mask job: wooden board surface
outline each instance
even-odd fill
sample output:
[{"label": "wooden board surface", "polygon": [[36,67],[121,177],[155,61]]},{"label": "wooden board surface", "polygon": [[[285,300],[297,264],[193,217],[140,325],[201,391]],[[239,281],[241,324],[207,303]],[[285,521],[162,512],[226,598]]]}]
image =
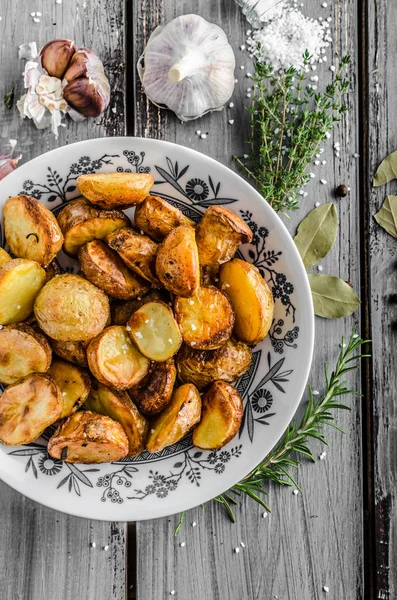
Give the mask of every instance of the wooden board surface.
[{"label": "wooden board surface", "polygon": [[[310,382],[321,392],[323,358],[332,364],[338,354],[340,337],[358,323],[374,338],[374,360],[364,369],[362,389],[367,394],[363,401],[350,399],[352,413],[339,414],[338,423],[347,433],[327,431],[328,447],[326,460],[300,466],[298,481],[305,493],[295,496],[291,490],[269,485],[270,516],[263,520],[263,509],[246,499],[236,511],[238,523],[233,526],[214,502],[188,512],[178,538],[172,536],[178,517],[137,524],[136,529],[119,523],[107,524],[72,518],[39,506],[0,483],[0,580],[2,600],[94,600],[123,600],[127,597],[150,600],[167,597],[173,589],[183,600],[274,600],[311,600],[324,598],[323,585],[330,588],[329,598],[392,600],[397,597],[397,577],[394,566],[397,543],[396,498],[396,409],[393,405],[397,363],[395,358],[397,310],[396,242],[371,220],[387,192],[396,193],[396,185],[372,191],[369,181],[379,160],[397,147],[397,130],[394,113],[397,84],[395,73],[395,38],[391,24],[397,23],[397,6],[388,0],[331,2],[323,9],[316,0],[306,0],[303,11],[332,18],[333,45],[327,57],[350,54],[352,58],[348,115],[320,158],[327,163],[317,168],[301,210],[286,224],[292,235],[300,219],[318,202],[331,201],[335,187],[343,182],[352,189],[347,199],[335,201],[341,223],[337,243],[322,265],[325,272],[343,277],[359,290],[363,301],[362,322],[359,311],[353,318],[336,321],[316,320],[316,349]],[[55,37],[71,37],[79,44],[94,48],[103,59],[112,83],[112,103],[102,118],[67,127],[57,140],[48,132],[39,132],[0,103],[0,135],[17,138],[26,161],[56,146],[88,138],[127,133],[175,141],[203,152],[235,169],[231,156],[243,152],[248,116],[241,107],[247,102],[249,59],[239,48],[244,41],[247,24],[232,0],[125,0],[64,0],[60,6],[53,0],[0,0],[0,98],[15,85],[16,98],[22,93],[21,64],[16,55],[19,43],[36,40],[39,46]],[[199,121],[183,125],[171,114],[154,108],[142,93],[134,65],[154,27],[180,14],[194,12],[222,26],[231,40],[237,60],[234,108],[207,116]],[[331,143],[340,141],[342,158],[335,159]],[[41,11],[41,23],[33,23],[30,12]],[[350,379],[351,385],[360,388],[360,373]],[[329,62],[323,67],[323,82],[330,77]],[[237,554],[232,551],[243,541],[247,546]],[[197,128],[208,135],[204,141],[195,134]],[[128,560],[128,587],[125,579]],[[126,31],[129,45],[124,47]],[[329,182],[321,186],[320,177]]]},{"label": "wooden board surface", "polygon": [[[122,523],[106,523],[73,518],[43,507],[27,499],[0,482],[0,584],[2,600],[73,600],[124,599],[126,594],[126,525]],[[124,19],[123,4],[116,0],[97,0],[91,2],[80,0],[67,0],[60,6],[53,0],[16,0],[12,2],[0,0],[0,98],[14,86],[16,99],[23,93],[22,78],[24,63],[18,60],[18,45],[35,40],[39,48],[52,39],[67,37],[74,39],[77,44],[92,47],[103,57],[113,85],[117,91],[107,112],[102,118],[69,125],[67,129],[62,129],[58,140],[48,131],[37,131],[30,121],[22,123],[16,110],[9,111],[0,102],[0,135],[17,139],[25,161],[58,146],[84,139],[125,133],[124,114]],[[41,23],[34,23],[29,14],[34,11],[42,12]],[[117,105],[116,116],[110,109]],[[89,547],[92,541],[96,543],[96,549]],[[109,551],[102,550],[108,544]]]}]

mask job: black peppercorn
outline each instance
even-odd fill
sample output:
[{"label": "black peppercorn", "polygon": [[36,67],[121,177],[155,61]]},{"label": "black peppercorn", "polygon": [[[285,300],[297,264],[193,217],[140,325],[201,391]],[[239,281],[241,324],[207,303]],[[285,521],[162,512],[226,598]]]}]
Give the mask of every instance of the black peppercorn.
[{"label": "black peppercorn", "polygon": [[349,191],[347,186],[343,184],[340,184],[336,189],[336,195],[340,197],[346,197]]}]

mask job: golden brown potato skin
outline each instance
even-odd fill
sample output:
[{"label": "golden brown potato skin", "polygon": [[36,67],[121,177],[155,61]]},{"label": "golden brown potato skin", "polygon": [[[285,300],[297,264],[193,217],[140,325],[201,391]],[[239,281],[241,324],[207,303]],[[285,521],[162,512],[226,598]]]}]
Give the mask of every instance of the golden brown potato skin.
[{"label": "golden brown potato skin", "polygon": [[82,367],[87,367],[88,365],[86,354],[87,341],[76,341],[64,342],[56,340],[50,339],[50,342],[53,352],[62,359],[66,361],[71,363],[76,364]]},{"label": "golden brown potato skin", "polygon": [[45,267],[51,262],[62,248],[63,240],[62,232],[54,215],[41,203],[37,199],[24,195],[9,198],[5,203],[3,214],[5,235],[12,253],[17,257],[35,261]]},{"label": "golden brown potato skin", "polygon": [[59,419],[62,409],[62,397],[60,391],[53,378],[47,374],[31,373],[14,384],[7,387],[0,398],[0,441],[6,445],[14,445],[29,444],[38,438],[46,428]]},{"label": "golden brown potato skin", "polygon": [[128,439],[121,425],[108,417],[88,411],[80,411],[69,416],[66,420],[62,421],[48,443],[48,452],[52,457],[69,463],[94,464],[117,461],[126,456],[129,448]]},{"label": "golden brown potato skin", "polygon": [[154,183],[154,178],[152,174],[117,172],[105,173],[86,174],[79,176],[76,182],[78,188],[82,195],[92,203],[107,209],[130,206],[134,206],[144,201]]},{"label": "golden brown potato skin", "polygon": [[49,368],[51,364],[52,353],[51,348],[45,336],[38,332],[30,326],[23,323],[17,323],[17,324],[5,326],[0,330],[0,382],[7,384],[12,384],[28,374],[36,372],[46,372]]},{"label": "golden brown potato skin", "polygon": [[172,230],[160,245],[158,251],[156,261],[156,272],[159,279],[167,290],[181,297],[190,297],[197,293],[200,283],[200,269],[194,228],[182,225]]},{"label": "golden brown potato skin", "polygon": [[224,446],[238,433],[241,423],[243,415],[243,405],[241,397],[236,388],[223,381],[215,381],[202,396],[202,417],[200,422],[195,428],[193,434],[193,442],[195,446],[204,449],[217,449]]},{"label": "golden brown potato skin", "polygon": [[222,347],[212,351],[196,350],[184,344],[176,357],[177,370],[179,379],[183,382],[192,382],[199,389],[203,388],[214,381],[218,380],[222,380],[230,383],[236,380],[247,371],[251,363],[252,357],[252,350],[245,344],[231,338]]},{"label": "golden brown potato skin", "polygon": [[109,316],[109,302],[107,297],[102,291],[80,276],[72,274],[63,274],[55,277],[48,282],[39,293],[35,301],[34,310],[37,321],[41,329],[51,338],[61,341],[78,341],[91,339],[104,329]]},{"label": "golden brown potato skin", "polygon": [[111,305],[111,325],[125,325],[135,311],[148,302],[158,300],[168,303],[170,300],[168,293],[164,290],[151,289],[146,295],[138,297],[135,299],[122,302],[113,302]]},{"label": "golden brown potato skin", "polygon": [[218,348],[224,344],[230,337],[234,326],[234,313],[230,302],[225,294],[213,286],[199,288],[198,292],[190,298],[185,298],[177,297],[175,301],[174,307],[176,319],[181,331],[184,342],[196,349],[205,350],[210,350]]},{"label": "golden brown potato skin", "polygon": [[240,259],[235,259],[221,266],[220,273],[220,282],[221,288],[231,301],[235,314],[234,336],[250,345],[254,345],[260,342],[267,335],[273,321],[274,309],[274,301],[272,292],[256,267]]},{"label": "golden brown potato skin", "polygon": [[146,415],[154,415],[164,410],[171,400],[176,377],[176,367],[173,359],[169,359],[168,361],[155,364],[153,369],[150,374],[148,379],[142,389],[134,389],[129,392],[131,398],[141,412]]},{"label": "golden brown potato skin", "polygon": [[175,390],[170,402],[163,412],[158,415],[151,423],[149,436],[146,444],[146,448],[150,453],[158,452],[164,448],[173,444],[181,439],[200,421],[201,413],[201,400],[200,395],[196,387],[191,384],[185,384]]},{"label": "golden brown potato skin", "polygon": [[141,277],[158,287],[159,283],[156,273],[155,266],[158,245],[147,236],[140,235],[138,232],[130,228],[123,228],[112,233],[106,237],[106,241],[112,249],[116,251],[126,265]]},{"label": "golden brown potato skin", "polygon": [[0,324],[5,325],[26,320],[32,314],[34,302],[46,279],[46,274],[44,270],[37,262],[24,259],[13,259],[0,266]]},{"label": "golden brown potato skin", "polygon": [[78,256],[82,272],[88,280],[109,295],[117,299],[124,300],[132,299],[145,294],[149,290],[149,285],[142,279],[138,277],[127,268],[116,252],[112,251],[102,240],[92,240],[80,248]]},{"label": "golden brown potato skin", "polygon": [[110,233],[115,230],[132,225],[129,219],[123,212],[116,210],[104,210],[97,206],[94,206],[85,199],[80,197],[67,204],[58,215],[58,222],[64,237],[63,249],[65,253],[73,257],[77,256],[79,248],[87,242],[96,239],[103,239]]},{"label": "golden brown potato skin", "polygon": [[146,234],[160,243],[172,230],[181,225],[187,225],[194,226],[194,222],[189,219],[178,209],[160,197],[149,195],[135,210],[135,225]]},{"label": "golden brown potato skin", "polygon": [[12,260],[11,256],[2,248],[0,246],[0,267],[11,260]]},{"label": "golden brown potato skin", "polygon": [[52,363],[50,368],[47,374],[51,375],[61,391],[63,407],[62,412],[59,418],[64,418],[75,412],[85,403],[91,388],[91,383],[89,375],[79,367],[62,360],[55,359]]},{"label": "golden brown potato skin", "polygon": [[137,408],[130,398],[127,392],[113,390],[94,380],[90,395],[85,405],[88,410],[107,416],[120,423],[124,430],[129,441],[129,446],[128,457],[136,456],[144,450],[149,427],[149,422],[144,416],[140,414]]},{"label": "golden brown potato skin", "polygon": [[196,239],[200,261],[200,265],[216,266],[232,259],[237,250],[238,246],[242,243],[249,243],[252,239],[252,232],[248,226],[240,217],[230,210],[222,206],[211,206],[206,211],[196,229]]}]

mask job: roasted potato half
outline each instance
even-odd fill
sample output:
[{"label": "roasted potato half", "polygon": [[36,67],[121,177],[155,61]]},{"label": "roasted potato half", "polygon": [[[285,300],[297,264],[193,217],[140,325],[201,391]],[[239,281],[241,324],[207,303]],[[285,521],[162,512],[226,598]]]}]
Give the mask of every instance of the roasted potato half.
[{"label": "roasted potato half", "polygon": [[146,415],[152,415],[161,412],[169,403],[172,396],[176,375],[176,367],[173,359],[170,359],[165,362],[156,364],[150,374],[148,380],[141,389],[130,390],[130,394],[131,398],[141,412]]},{"label": "roasted potato half", "polygon": [[93,381],[92,389],[84,408],[109,417],[118,422],[122,427],[128,438],[129,444],[128,456],[132,457],[137,455],[144,450],[149,426],[148,420],[140,413],[135,405],[131,400],[127,392],[112,390],[98,382]]},{"label": "roasted potato half", "polygon": [[159,282],[156,274],[155,265],[158,245],[147,236],[142,235],[130,228],[123,228],[112,233],[106,237],[106,241],[112,249],[116,251],[126,265],[136,273],[154,285],[159,287]]},{"label": "roasted potato half", "polygon": [[175,301],[174,308],[177,322],[179,326],[184,342],[189,345],[197,349],[208,350],[219,348],[230,338],[234,324],[234,313],[230,302],[226,295],[215,287],[200,287],[195,296],[188,298],[177,297]]},{"label": "roasted potato half", "polygon": [[28,374],[36,372],[46,372],[50,367],[52,355],[51,348],[45,336],[38,332],[30,326],[23,323],[5,326],[0,329],[0,382],[7,384],[12,384]]},{"label": "roasted potato half", "polygon": [[70,463],[95,464],[117,461],[125,457],[128,453],[128,439],[121,425],[117,422],[108,417],[88,411],[78,411],[70,416],[60,424],[48,443],[48,453],[54,458]]},{"label": "roasted potato half", "polygon": [[28,375],[14,384],[7,387],[0,397],[0,441],[7,445],[14,445],[29,444],[38,438],[46,428],[59,419],[62,411],[62,397],[59,389],[52,377],[45,374],[34,373]]},{"label": "roasted potato half", "polygon": [[192,227],[183,225],[172,230],[159,247],[156,259],[156,272],[159,279],[166,289],[175,294],[182,297],[190,297],[197,293],[200,283],[200,268],[194,229]]},{"label": "roasted potato half", "polygon": [[82,367],[87,367],[88,365],[86,354],[86,347],[88,342],[84,341],[76,341],[64,342],[56,340],[51,339],[50,342],[53,352],[59,357],[64,360],[78,365]]},{"label": "roasted potato half", "polygon": [[149,436],[146,444],[146,448],[150,453],[158,452],[182,439],[200,420],[201,414],[201,397],[196,387],[190,383],[181,386],[174,391],[171,401],[162,413],[159,414],[151,423]]},{"label": "roasted potato half", "polygon": [[231,338],[221,347],[213,351],[203,350],[196,350],[184,344],[176,357],[176,362],[179,379],[183,382],[191,382],[199,389],[203,388],[214,381],[221,380],[228,382],[232,382],[236,380],[247,371],[251,363],[252,357],[252,350],[245,344]]},{"label": "roasted potato half", "polygon": [[122,302],[113,302],[111,305],[111,325],[125,325],[133,313],[146,303],[155,300],[160,300],[166,302],[170,301],[168,293],[164,290],[151,289],[148,293],[135,299]]},{"label": "roasted potato half", "polygon": [[217,449],[224,446],[238,433],[241,423],[243,415],[243,406],[241,397],[237,390],[231,385],[223,381],[215,381],[202,396],[202,415],[200,423],[195,428],[193,434],[193,442],[195,446],[204,449]]},{"label": "roasted potato half", "polygon": [[232,259],[240,244],[250,242],[253,234],[251,230],[248,226],[240,217],[230,210],[222,206],[211,206],[206,211],[196,229],[196,240],[198,249],[200,265],[216,266]]},{"label": "roasted potato half", "polygon": [[69,203],[62,209],[58,215],[58,222],[64,236],[64,241],[63,248],[65,253],[73,257],[77,256],[79,248],[89,241],[96,239],[103,239],[111,232],[123,227],[127,227],[131,225],[130,221],[126,215],[122,212],[117,210],[103,210],[96,206],[91,205],[85,198],[77,198]]},{"label": "roasted potato half", "polygon": [[163,362],[171,358],[179,349],[182,342],[182,338],[177,324],[174,318],[172,311],[168,305],[160,301],[152,301],[145,304],[132,315],[127,324],[127,330],[132,339],[142,354],[148,358],[157,362]]},{"label": "roasted potato half", "polygon": [[1,248],[0,246],[0,267],[7,262],[8,262],[13,259],[11,257],[3,248]]},{"label": "roasted potato half", "polygon": [[37,262],[24,259],[14,259],[7,262],[0,267],[0,324],[4,325],[18,322],[26,320],[32,312],[35,299],[37,295],[45,283],[46,277],[45,271]]},{"label": "roasted potato half", "polygon": [[109,302],[107,296],[100,290],[88,281],[77,275],[71,274],[63,274],[55,277],[46,284],[36,298],[34,306],[35,316],[40,327],[50,338],[61,341],[79,341],[91,339],[103,330],[109,317]]},{"label": "roasted potato half", "polygon": [[127,332],[125,327],[119,326],[112,326],[107,328],[90,342],[87,347],[87,358],[90,370],[95,377],[103,384],[118,390],[122,390],[134,387],[148,374],[150,366],[150,361],[136,348]]},{"label": "roasted potato half", "polygon": [[92,203],[107,209],[110,209],[125,206],[134,206],[144,201],[154,183],[154,178],[152,174],[119,172],[113,172],[109,173],[100,173],[80,175],[76,182],[78,188],[82,195]]},{"label": "roasted potato half", "polygon": [[226,294],[230,300],[235,313],[235,320],[234,333],[237,338],[251,345],[255,345],[266,337],[272,324],[274,311],[274,300],[271,290],[255,266],[240,259],[235,259],[221,266],[220,273],[220,282],[221,288]]},{"label": "roasted potato half", "polygon": [[186,225],[195,226],[194,222],[189,219],[178,209],[160,197],[156,196],[148,196],[140,205],[136,207],[134,217],[136,226],[143,232],[160,243],[172,230],[181,225]]},{"label": "roasted potato half", "polygon": [[23,194],[6,200],[3,213],[5,235],[12,253],[17,257],[35,261],[45,267],[54,259],[62,247],[63,237],[60,227],[54,215],[41,203],[36,199]]},{"label": "roasted potato half", "polygon": [[91,385],[90,377],[87,373],[77,366],[61,360],[54,360],[48,372],[52,376],[59,388],[61,392],[63,406],[60,418],[65,418],[78,410],[85,402],[90,391]]},{"label": "roasted potato half", "polygon": [[92,240],[80,248],[78,256],[82,272],[88,280],[114,298],[124,300],[132,299],[143,295],[149,290],[149,284],[129,270],[116,252],[111,249],[101,240]]}]

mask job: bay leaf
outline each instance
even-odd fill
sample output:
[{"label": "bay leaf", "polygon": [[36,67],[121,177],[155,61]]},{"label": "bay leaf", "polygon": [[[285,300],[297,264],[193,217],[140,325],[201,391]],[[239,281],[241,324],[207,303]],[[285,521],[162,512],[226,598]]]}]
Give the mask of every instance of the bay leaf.
[{"label": "bay leaf", "polygon": [[394,151],[384,159],[381,163],[378,168],[373,182],[373,186],[376,187],[383,185],[391,181],[397,177],[397,151]]},{"label": "bay leaf", "polygon": [[327,275],[308,274],[309,281],[311,288],[315,314],[322,317],[329,318],[340,318],[351,314],[359,307],[360,301],[355,291],[343,280],[335,276]]},{"label": "bay leaf", "polygon": [[338,228],[338,215],[334,204],[330,202],[318,207],[311,211],[300,223],[297,230],[297,234],[294,239],[296,245],[301,256],[306,269],[310,269],[329,253],[335,241]]},{"label": "bay leaf", "polygon": [[383,228],[391,235],[397,239],[397,196],[389,195],[385,199],[383,204],[379,211],[373,216],[379,225]]}]

